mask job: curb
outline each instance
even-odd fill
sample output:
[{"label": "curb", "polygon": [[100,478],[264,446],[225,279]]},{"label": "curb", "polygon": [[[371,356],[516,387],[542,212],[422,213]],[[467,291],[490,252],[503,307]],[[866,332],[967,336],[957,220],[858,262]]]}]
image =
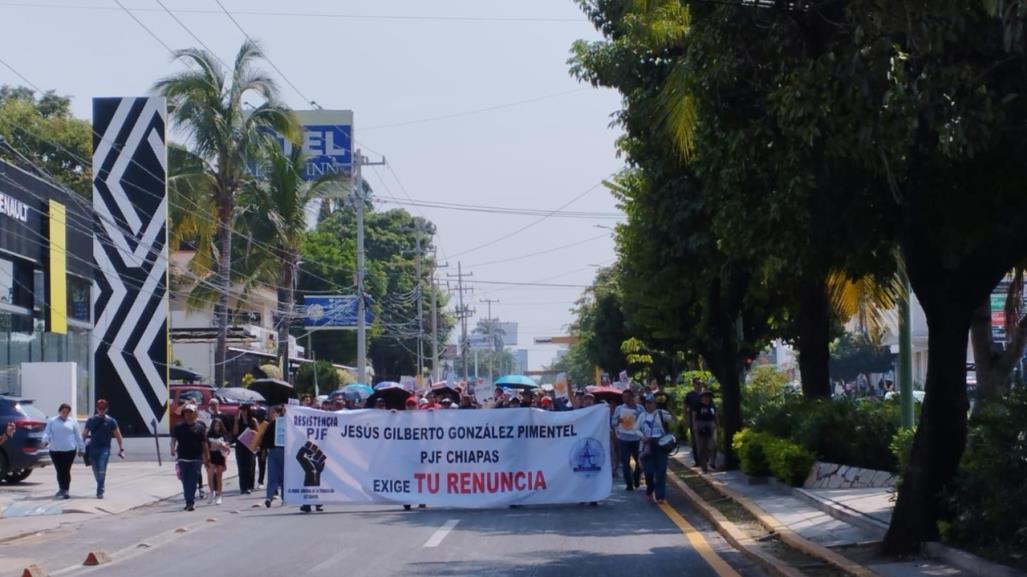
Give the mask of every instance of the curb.
[{"label": "curb", "polygon": [[776,577],[804,577],[802,573],[795,568],[788,565],[776,557],[759,549],[755,541],[739,529],[719,511],[707,503],[673,472],[668,471],[667,479],[685,495],[707,520],[711,522],[728,543],[741,552],[752,561]]},{"label": "curb", "polygon": [[926,542],[923,548],[929,557],[941,560],[970,574],[980,577],[1027,577],[1027,574],[1011,567],[994,563],[962,550],[947,546],[938,542]]},{"label": "curb", "polygon": [[883,538],[888,528],[888,524],[878,519],[869,516],[843,504],[823,499],[802,488],[788,487],[794,496],[818,509],[833,518],[868,531]]},{"label": "curb", "polygon": [[718,492],[742,506],[766,528],[777,535],[783,543],[807,555],[821,560],[854,577],[882,577],[875,572],[846,558],[839,554],[821,545],[817,544],[802,537],[787,527],[750,500],[734,491],[715,478],[705,477],[703,478]]}]

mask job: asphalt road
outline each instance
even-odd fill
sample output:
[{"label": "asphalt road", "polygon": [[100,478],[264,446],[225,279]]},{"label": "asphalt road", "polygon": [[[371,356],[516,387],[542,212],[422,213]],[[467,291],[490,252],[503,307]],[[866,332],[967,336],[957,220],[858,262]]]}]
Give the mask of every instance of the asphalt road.
[{"label": "asphalt road", "polygon": [[[48,572],[72,575],[179,577],[184,574],[232,573],[264,575],[433,576],[545,576],[630,577],[685,575],[692,577],[735,577],[717,571],[700,555],[695,534],[690,539],[660,507],[643,503],[642,493],[617,490],[597,508],[580,505],[546,506],[485,510],[429,509],[406,511],[394,506],[334,506],[321,513],[304,514],[290,506],[265,509],[257,496],[237,496],[232,485],[222,506],[203,505],[193,512],[183,512],[180,498],[85,524],[70,524],[58,530],[0,544],[0,556],[40,563]],[[764,577],[693,514],[679,494],[669,495],[671,507],[698,529],[698,543],[705,543],[743,577]],[[111,553],[113,562],[99,567],[70,569],[81,563],[88,551],[98,548]]]}]

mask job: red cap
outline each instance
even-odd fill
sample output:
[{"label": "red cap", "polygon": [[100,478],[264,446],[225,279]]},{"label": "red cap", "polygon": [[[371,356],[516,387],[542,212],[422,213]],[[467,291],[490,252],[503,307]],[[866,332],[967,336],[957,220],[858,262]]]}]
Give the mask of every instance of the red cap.
[{"label": "red cap", "polygon": [[543,397],[540,402],[541,405],[548,405],[552,404],[552,399],[548,397]]},{"label": "red cap", "polygon": [[408,397],[405,402],[406,407],[407,406],[412,406],[416,407],[417,405],[417,400],[413,397]]}]

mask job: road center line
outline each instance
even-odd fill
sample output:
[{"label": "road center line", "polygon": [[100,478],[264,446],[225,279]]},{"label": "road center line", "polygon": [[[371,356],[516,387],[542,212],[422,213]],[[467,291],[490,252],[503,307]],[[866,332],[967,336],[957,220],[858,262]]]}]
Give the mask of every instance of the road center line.
[{"label": "road center line", "polygon": [[671,506],[665,502],[658,506],[663,512],[681,531],[695,550],[720,577],[741,577],[738,572],[716,553],[698,530],[693,526]]},{"label": "road center line", "polygon": [[428,541],[424,543],[423,547],[428,548],[434,548],[439,546],[445,538],[460,521],[457,519],[449,519],[440,528],[435,531]]}]

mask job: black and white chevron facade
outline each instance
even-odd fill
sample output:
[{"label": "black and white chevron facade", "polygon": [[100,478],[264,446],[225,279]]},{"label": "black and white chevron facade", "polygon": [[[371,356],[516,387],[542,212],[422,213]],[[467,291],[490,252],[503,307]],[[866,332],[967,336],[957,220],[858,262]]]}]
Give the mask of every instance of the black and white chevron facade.
[{"label": "black and white chevron facade", "polygon": [[123,433],[139,435],[153,432],[151,422],[156,420],[158,430],[164,430],[168,393],[168,292],[166,137],[166,104],[162,97],[98,98],[93,100],[93,204],[96,216],[93,252],[96,269],[93,287],[94,332],[93,338],[95,398],[109,400],[111,415],[116,418]]}]

